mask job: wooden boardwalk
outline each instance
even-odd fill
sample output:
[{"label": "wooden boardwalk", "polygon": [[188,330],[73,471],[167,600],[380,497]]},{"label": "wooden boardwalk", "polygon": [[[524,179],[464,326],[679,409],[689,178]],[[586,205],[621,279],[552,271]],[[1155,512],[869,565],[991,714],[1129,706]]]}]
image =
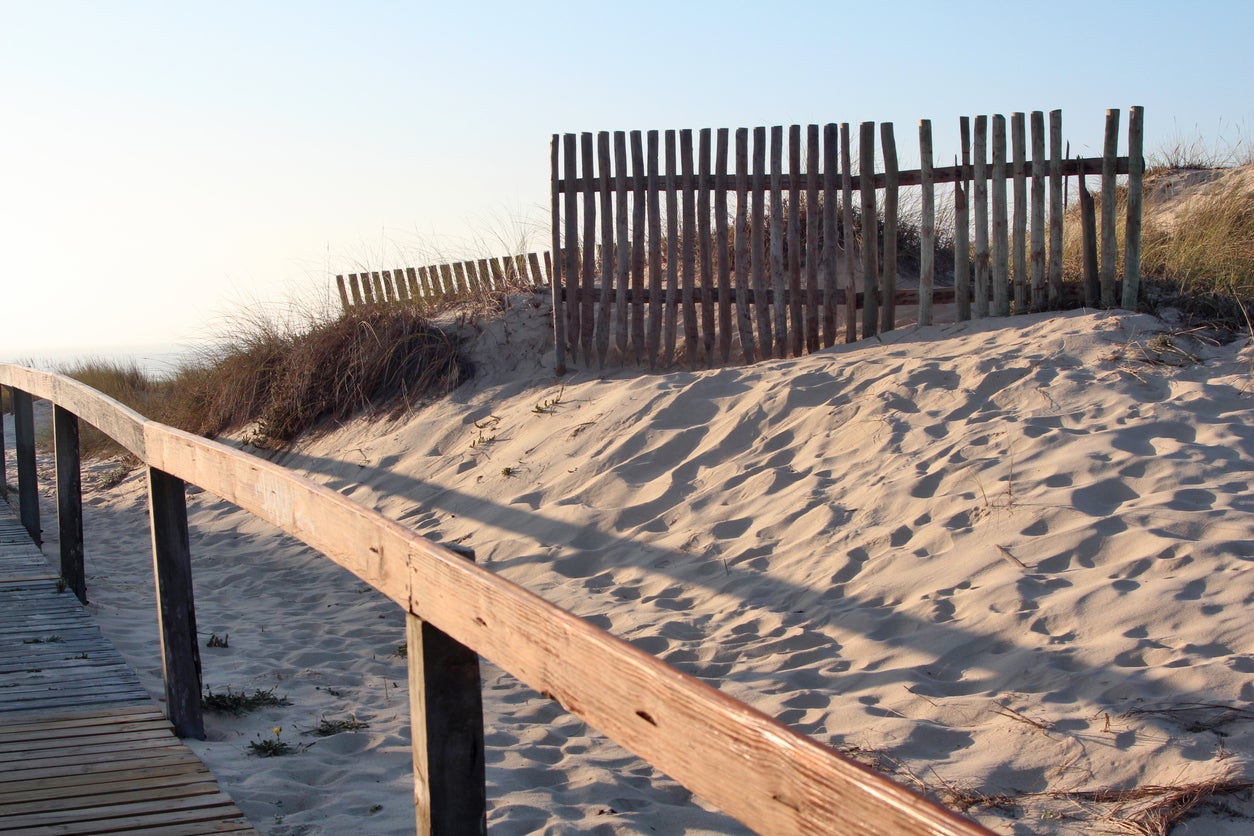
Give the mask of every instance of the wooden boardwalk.
[{"label": "wooden boardwalk", "polygon": [[0,834],[179,834],[256,833],[198,758],[174,736],[173,730],[116,649],[104,637],[70,590],[61,590],[56,573],[35,546],[6,503],[0,502]]}]

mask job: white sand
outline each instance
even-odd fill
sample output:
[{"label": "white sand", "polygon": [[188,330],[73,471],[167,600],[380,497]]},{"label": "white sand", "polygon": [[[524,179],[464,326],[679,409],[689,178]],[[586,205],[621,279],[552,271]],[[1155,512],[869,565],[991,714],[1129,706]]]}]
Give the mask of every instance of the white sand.
[{"label": "white sand", "polygon": [[[281,460],[433,538],[473,546],[482,564],[793,726],[944,799],[959,792],[1016,796],[1001,807],[975,806],[970,813],[1000,833],[1089,833],[1114,806],[1032,793],[1254,777],[1254,643],[1248,609],[1254,598],[1254,381],[1245,341],[1217,347],[1177,335],[1179,367],[1142,362],[1165,325],[1147,316],[1082,312],[899,330],[870,345],[841,346],[806,358],[698,373],[553,376],[543,307],[519,299],[503,323],[486,326],[476,346],[485,366],[478,380],[398,422],[360,420],[293,450]],[[412,829],[405,662],[391,654],[404,639],[401,611],[335,565],[202,492],[191,497],[197,616],[203,637],[230,634],[229,649],[202,649],[206,684],[215,690],[274,688],[292,704],[237,718],[209,715],[209,741],[192,745],[263,833],[405,833]],[[501,833],[739,833],[740,827],[493,667],[484,665],[489,826]],[[88,586],[99,618],[155,694],[161,689],[142,481],[137,472],[116,489],[87,491]],[[1248,793],[1208,804],[1178,833],[1244,833],[1254,825]],[[248,757],[246,743],[276,726],[304,751],[278,760]],[[371,726],[323,739],[304,735],[320,719],[353,715]]]}]

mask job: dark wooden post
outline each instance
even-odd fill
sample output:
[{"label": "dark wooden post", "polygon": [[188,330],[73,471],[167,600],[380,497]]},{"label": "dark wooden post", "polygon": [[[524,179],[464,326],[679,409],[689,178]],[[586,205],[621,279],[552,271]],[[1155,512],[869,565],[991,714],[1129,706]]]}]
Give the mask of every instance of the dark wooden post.
[{"label": "dark wooden post", "polygon": [[35,440],[32,397],[29,393],[13,388],[11,394],[15,427],[15,447],[17,470],[20,520],[37,547],[42,547],[41,527],[37,484]]},{"label": "dark wooden post", "polygon": [[1084,175],[1079,175],[1078,180],[1078,192],[1080,201],[1082,229],[1082,244],[1084,279],[1084,295],[1086,307],[1096,307],[1099,299],[1099,271],[1097,249],[1097,231],[1096,212],[1093,198],[1087,188]]},{"label": "dark wooden post", "polygon": [[0,409],[0,497],[7,498],[8,490],[6,452],[4,437],[4,430],[3,409]]},{"label": "dark wooden post", "polygon": [[1143,106],[1133,106],[1129,113],[1129,170],[1126,215],[1124,277],[1122,307],[1129,310],[1135,310],[1137,305],[1140,282],[1142,205],[1144,165],[1143,146]]},{"label": "dark wooden post", "polygon": [[[455,836],[486,833],[486,787],[481,686],[478,655],[413,614],[407,615],[407,626],[411,723],[417,829],[418,836]],[[468,549],[453,547],[454,551],[473,562],[475,553]]]},{"label": "dark wooden post", "polygon": [[79,424],[77,416],[58,405],[53,405],[54,440],[61,574],[65,582],[83,604],[87,603],[85,580],[82,514]]},{"label": "dark wooden post", "polygon": [[202,682],[193,594],[185,490],[183,480],[153,468],[148,468],[150,515],[163,668],[169,719],[179,737],[205,739],[201,700]]}]

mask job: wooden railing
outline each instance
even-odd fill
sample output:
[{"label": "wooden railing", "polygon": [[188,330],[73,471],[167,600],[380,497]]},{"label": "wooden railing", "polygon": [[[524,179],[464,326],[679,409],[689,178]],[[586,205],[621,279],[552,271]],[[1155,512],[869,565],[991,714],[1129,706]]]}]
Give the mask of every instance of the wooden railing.
[{"label": "wooden railing", "polygon": [[346,568],[406,610],[417,833],[483,833],[487,824],[478,654],[483,656],[754,830],[764,833],[973,834],[991,832],[674,668],[385,517],[276,464],[153,421],[73,379],[24,367],[0,365],[0,384],[10,387],[14,397],[21,520],[38,543],[40,539],[32,396],[52,401],[62,570],[70,587],[85,601],[77,428],[82,418],[120,443],[147,466],[157,593],[168,716],[180,736],[203,737],[201,690],[184,486],[192,483],[275,525]]}]

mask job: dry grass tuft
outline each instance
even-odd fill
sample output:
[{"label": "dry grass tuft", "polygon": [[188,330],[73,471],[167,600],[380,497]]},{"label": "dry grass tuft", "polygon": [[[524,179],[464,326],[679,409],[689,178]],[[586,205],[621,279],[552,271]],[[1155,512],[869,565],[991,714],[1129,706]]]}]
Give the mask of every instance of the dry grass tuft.
[{"label": "dry grass tuft", "polygon": [[1118,831],[1143,836],[1166,836],[1174,826],[1184,820],[1200,805],[1220,797],[1246,791],[1254,787],[1254,781],[1223,778],[1175,786],[1148,785],[1126,789],[1103,788],[1098,790],[1051,793],[1052,797],[1102,804],[1114,804],[1113,808],[1103,816],[1104,822]]},{"label": "dry grass tuft", "polygon": [[[143,414],[147,415],[161,399],[163,387],[161,382],[144,371],[133,361],[122,362],[96,359],[85,359],[57,369],[58,373],[77,380]],[[80,422],[79,433],[80,453],[86,457],[100,457],[125,452],[117,443],[103,433],[84,422]]]},{"label": "dry grass tuft", "polygon": [[295,330],[262,318],[246,324],[234,341],[179,370],[170,384],[170,394],[158,419],[202,435],[213,435],[252,424],[255,429],[252,441],[261,444],[283,444],[329,420],[343,420],[363,410],[397,402],[410,407],[417,400],[444,393],[469,377],[472,371],[460,354],[458,338],[428,322],[417,309],[388,305],[313,324],[305,330]]}]

